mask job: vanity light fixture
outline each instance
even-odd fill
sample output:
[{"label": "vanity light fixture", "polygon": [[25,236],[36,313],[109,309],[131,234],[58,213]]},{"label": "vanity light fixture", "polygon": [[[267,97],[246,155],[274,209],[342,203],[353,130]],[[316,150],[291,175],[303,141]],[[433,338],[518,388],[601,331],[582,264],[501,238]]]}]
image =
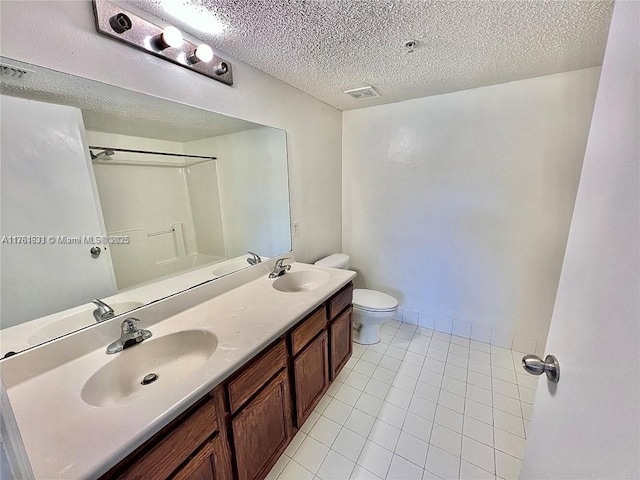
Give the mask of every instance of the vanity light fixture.
[{"label": "vanity light fixture", "polygon": [[194,44],[184,39],[182,33],[174,26],[161,27],[107,0],[93,0],[95,20],[97,31],[112,38],[119,40],[155,56],[214,79],[228,85],[233,85],[232,65],[227,61],[215,55],[211,47],[205,44]]},{"label": "vanity light fixture", "polygon": [[132,24],[131,20],[127,15],[122,13],[118,13],[109,19],[109,23],[113,30],[118,33],[123,33],[128,30],[132,29]]},{"label": "vanity light fixture", "polygon": [[230,67],[229,66],[226,62],[222,61],[223,62],[219,62],[215,67],[215,70],[217,74],[222,75],[228,72]]},{"label": "vanity light fixture", "polygon": [[153,37],[154,43],[159,50],[163,50],[167,48],[178,48],[182,46],[183,42],[183,37],[181,32],[175,27],[169,26],[164,29],[162,33]]},{"label": "vanity light fixture", "polygon": [[213,51],[209,46],[205,44],[201,44],[196,48],[188,58],[189,62],[193,64],[200,62],[208,63],[212,60],[214,56]]}]

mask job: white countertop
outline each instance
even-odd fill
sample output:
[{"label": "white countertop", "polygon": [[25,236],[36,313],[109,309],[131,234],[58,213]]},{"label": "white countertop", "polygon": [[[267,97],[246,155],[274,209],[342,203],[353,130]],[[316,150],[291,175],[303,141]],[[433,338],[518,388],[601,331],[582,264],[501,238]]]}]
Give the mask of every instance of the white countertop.
[{"label": "white countertop", "polygon": [[[177,380],[168,391],[165,386],[162,395],[153,394],[153,389],[124,405],[112,407],[96,407],[85,403],[81,396],[82,387],[98,369],[116,357],[137,348],[133,347],[116,355],[105,355],[106,344],[90,352],[83,352],[37,375],[7,386],[7,390],[36,479],[71,478],[95,478],[104,473],[208,392],[221,383],[249,360],[355,277],[355,272],[317,267],[296,262],[290,272],[307,269],[327,271],[330,276],[328,283],[308,292],[290,293],[277,291],[272,286],[273,281],[265,275],[150,326],[140,325],[153,333],[152,341],[170,333],[192,329],[209,330],[217,336],[218,344],[216,351],[204,364],[188,377]],[[67,351],[76,336],[79,341],[91,334],[89,330],[65,338]],[[23,362],[28,360],[29,351],[21,354]],[[34,356],[34,361],[42,361],[43,356]]]},{"label": "white countertop", "polygon": [[[63,311],[57,312],[10,327],[0,330],[0,357],[11,351],[20,352],[38,345],[44,342],[94,324],[93,311],[96,307],[93,303],[87,303]],[[123,290],[111,296],[100,299],[114,308],[117,314],[124,313],[118,309],[118,305],[138,303],[123,311],[142,306],[210,280],[217,279],[221,276],[214,274],[218,269],[237,265],[239,260],[243,269],[250,266],[245,260],[251,256],[246,254],[231,259],[227,259],[183,272],[176,273],[142,284]],[[79,315],[78,319],[69,324],[69,319]],[[262,257],[264,261],[269,257]]]}]

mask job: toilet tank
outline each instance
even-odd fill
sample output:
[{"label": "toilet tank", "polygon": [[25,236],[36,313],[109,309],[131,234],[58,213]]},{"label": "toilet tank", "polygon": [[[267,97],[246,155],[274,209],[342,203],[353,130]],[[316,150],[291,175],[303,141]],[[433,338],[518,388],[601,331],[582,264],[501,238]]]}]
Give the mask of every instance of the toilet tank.
[{"label": "toilet tank", "polygon": [[314,265],[324,267],[336,268],[341,269],[348,269],[349,265],[349,256],[345,254],[340,253],[336,253],[328,256],[314,263]]}]

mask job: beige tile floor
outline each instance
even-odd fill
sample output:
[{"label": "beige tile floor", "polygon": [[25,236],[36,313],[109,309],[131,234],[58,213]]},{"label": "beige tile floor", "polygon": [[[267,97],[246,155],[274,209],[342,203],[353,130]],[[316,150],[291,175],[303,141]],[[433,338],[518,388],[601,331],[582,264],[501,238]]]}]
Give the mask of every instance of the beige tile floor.
[{"label": "beige tile floor", "polygon": [[268,480],[336,479],[517,479],[521,467],[537,378],[526,374],[519,365],[523,353],[394,321],[382,326],[382,343],[366,347],[355,344],[352,357],[269,474]]}]

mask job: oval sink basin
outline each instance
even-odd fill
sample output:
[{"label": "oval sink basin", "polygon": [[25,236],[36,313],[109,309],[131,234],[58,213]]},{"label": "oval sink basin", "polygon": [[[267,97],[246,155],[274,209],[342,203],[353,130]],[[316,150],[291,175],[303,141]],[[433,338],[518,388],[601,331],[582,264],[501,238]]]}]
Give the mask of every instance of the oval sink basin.
[{"label": "oval sink basin", "polygon": [[223,262],[217,267],[212,270],[212,274],[216,276],[223,276],[232,273],[250,266],[250,265],[247,261],[248,256],[244,256]]},{"label": "oval sink basin", "polygon": [[[87,404],[99,407],[113,407],[125,405],[139,398],[163,392],[172,389],[176,384],[185,379],[203,365],[216,350],[218,343],[217,337],[211,332],[204,330],[186,330],[156,338],[152,338],[115,354],[115,358],[94,373],[85,384],[81,393],[82,398]],[[147,382],[144,386],[142,383],[146,376]]]},{"label": "oval sink basin", "polygon": [[274,289],[284,292],[308,292],[320,287],[328,282],[330,276],[327,272],[316,270],[302,270],[294,272],[287,273],[275,280],[272,285]]},{"label": "oval sink basin", "polygon": [[[93,311],[96,307],[94,306],[89,309],[62,317],[53,321],[37,330],[27,338],[27,342],[31,345],[36,345],[70,333],[85,327],[97,324],[93,316]],[[115,314],[118,315],[132,310],[143,305],[141,302],[129,301],[131,302],[119,302],[109,303],[114,310]]]}]

